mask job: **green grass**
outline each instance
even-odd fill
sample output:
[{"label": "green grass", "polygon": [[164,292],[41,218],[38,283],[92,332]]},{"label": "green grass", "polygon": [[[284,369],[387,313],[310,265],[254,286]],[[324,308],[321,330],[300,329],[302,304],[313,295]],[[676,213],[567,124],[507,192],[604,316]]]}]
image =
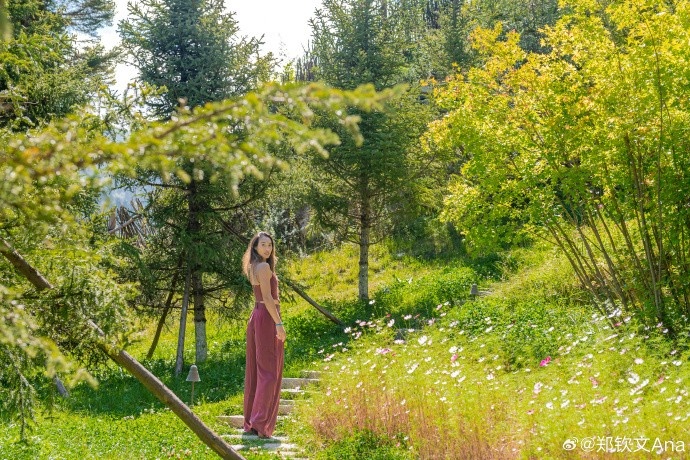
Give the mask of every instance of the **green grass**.
[{"label": "green grass", "polygon": [[[461,268],[428,276],[401,288],[394,301],[381,306],[389,315],[362,322],[351,330],[346,352],[336,348],[323,358],[323,392],[316,396],[312,406],[298,413],[303,423],[311,428],[304,431],[304,444],[313,447],[313,455],[328,452],[345,456],[356,443],[349,434],[363,431],[381,440],[381,447],[401,438],[406,442],[394,450],[402,455],[410,452],[417,458],[563,458],[602,457],[595,442],[637,443],[646,437],[649,449],[657,439],[665,444],[664,458],[679,458],[690,413],[687,384],[690,373],[684,343],[672,345],[662,332],[639,326],[634,317],[622,315],[607,319],[595,313],[575,284],[575,279],[564,259],[547,247],[516,251],[512,255],[519,272],[501,281],[483,285],[491,294],[475,300],[455,296],[455,290],[442,290],[452,279],[462,286],[470,276]],[[574,451],[565,450],[563,444],[573,439],[595,441],[594,452],[585,452],[580,443]],[[394,329],[414,320],[414,329],[425,323],[423,330],[408,333],[403,344]],[[413,299],[424,314],[412,318],[399,299]],[[644,459],[653,454],[642,450],[609,454]],[[430,314],[426,301],[436,298],[438,306]]]},{"label": "green grass", "polygon": [[[378,246],[372,256],[371,303],[356,302],[356,250],[347,246],[334,252],[317,254],[285,265],[286,274],[307,286],[307,292],[349,325],[345,330],[330,322],[300,298],[289,300],[284,286],[283,313],[288,333],[285,376],[297,376],[302,369],[324,370],[321,389],[309,402],[299,400],[295,418],[279,423],[278,430],[308,449],[308,457],[317,459],[500,458],[586,458],[583,450],[566,451],[561,447],[568,438],[596,436],[681,440],[690,414],[686,384],[690,376],[683,342],[674,346],[660,332],[639,327],[634,319],[602,318],[593,311],[565,260],[549,247],[525,248],[475,261],[451,258],[428,260]],[[217,458],[177,418],[134,379],[113,365],[98,372],[99,389],[79,385],[68,400],[58,400],[52,415],[38,413],[38,425],[26,443],[19,442],[19,428],[8,420],[0,425],[0,459],[145,458]],[[218,433],[233,431],[216,422],[216,415],[241,413],[246,319],[227,321],[211,316],[208,322],[209,360],[198,366],[202,380],[195,389],[195,412]],[[190,384],[184,381],[189,363],[193,362],[193,326],[189,323],[185,373],[180,378],[172,377],[177,319],[172,318],[153,359],[142,361],[186,402],[190,397]],[[128,351],[140,360],[146,354],[155,325],[151,324]],[[468,286],[475,282],[490,295],[471,300]],[[270,454],[249,451],[247,459],[276,458]],[[668,451],[665,459],[679,455]]]}]

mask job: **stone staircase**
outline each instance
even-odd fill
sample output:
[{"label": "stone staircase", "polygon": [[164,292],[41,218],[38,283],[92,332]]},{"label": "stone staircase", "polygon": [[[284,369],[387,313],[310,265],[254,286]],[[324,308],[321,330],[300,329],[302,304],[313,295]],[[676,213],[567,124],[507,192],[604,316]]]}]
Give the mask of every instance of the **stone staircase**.
[{"label": "stone staircase", "polygon": [[[288,458],[296,460],[305,458],[300,446],[290,442],[288,436],[275,435],[268,439],[262,439],[255,435],[246,434],[243,429],[244,419],[243,415],[229,415],[225,416],[218,416],[219,421],[228,425],[234,430],[220,435],[230,443],[235,450],[240,452],[254,450],[268,452],[274,452],[278,458]],[[302,377],[296,378],[282,378],[281,395],[276,432],[280,434],[281,421],[290,415],[294,409],[295,405],[294,397],[298,395],[307,395],[311,392],[303,388],[319,383],[319,373],[315,371],[302,371]]]}]

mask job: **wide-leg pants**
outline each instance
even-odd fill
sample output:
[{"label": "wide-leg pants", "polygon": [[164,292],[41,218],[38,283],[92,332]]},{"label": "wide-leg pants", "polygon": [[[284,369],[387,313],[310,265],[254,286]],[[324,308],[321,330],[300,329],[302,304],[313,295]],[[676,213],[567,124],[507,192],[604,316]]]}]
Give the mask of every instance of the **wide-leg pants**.
[{"label": "wide-leg pants", "polygon": [[244,430],[249,432],[252,428],[263,435],[271,436],[275,428],[279,407],[284,357],[284,344],[276,336],[276,327],[274,322],[263,303],[256,302],[247,327],[246,364],[244,399]]}]

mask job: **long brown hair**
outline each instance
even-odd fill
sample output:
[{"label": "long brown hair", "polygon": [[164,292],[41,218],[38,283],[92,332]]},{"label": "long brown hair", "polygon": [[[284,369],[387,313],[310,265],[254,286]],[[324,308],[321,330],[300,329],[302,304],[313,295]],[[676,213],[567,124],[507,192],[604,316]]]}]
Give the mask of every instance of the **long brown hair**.
[{"label": "long brown hair", "polygon": [[272,244],[272,250],[271,254],[266,261],[269,265],[272,272],[275,273],[275,269],[277,258],[275,254],[275,243],[273,237],[269,234],[260,230],[250,241],[246,251],[242,259],[242,266],[245,276],[251,281],[249,274],[250,267],[253,267],[260,262],[263,262],[263,258],[258,253],[256,249],[260,238],[262,237],[266,237],[270,239]]}]

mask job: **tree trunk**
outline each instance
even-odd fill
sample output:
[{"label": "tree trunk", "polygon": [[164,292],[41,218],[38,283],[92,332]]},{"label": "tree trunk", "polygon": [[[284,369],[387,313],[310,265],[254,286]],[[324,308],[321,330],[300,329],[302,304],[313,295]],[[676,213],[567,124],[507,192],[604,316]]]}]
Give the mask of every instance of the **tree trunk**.
[{"label": "tree trunk", "polygon": [[195,331],[196,353],[196,363],[203,363],[207,358],[207,346],[206,323],[203,286],[201,272],[197,271],[193,276],[192,283],[192,288],[194,295],[194,319]]},{"label": "tree trunk", "polygon": [[[197,436],[201,440],[223,459],[244,460],[242,456],[238,453],[218,435],[210,429],[171,391],[154,375],[132,357],[122,350],[117,350],[109,346],[103,339],[98,345],[101,350],[138,380],[153,394],[176,414]],[[6,242],[0,239],[0,251],[20,273],[26,277],[38,290],[52,289],[52,285],[16,251]],[[91,327],[102,337],[103,333],[94,322],[89,321]]]},{"label": "tree trunk", "polygon": [[358,281],[359,299],[363,301],[368,301],[368,261],[370,241],[371,222],[369,197],[364,193],[361,205],[360,228],[360,239],[359,244],[360,248]]},{"label": "tree trunk", "polygon": [[[193,294],[194,304],[195,340],[196,348],[196,362],[199,363],[206,361],[207,357],[206,320],[205,316],[204,293],[202,274],[200,267],[199,258],[196,247],[192,247],[190,251],[191,273],[191,282]],[[193,246],[200,242],[201,228],[201,223],[199,217],[200,205],[196,180],[192,180],[189,185],[188,190],[188,231],[190,240]]]},{"label": "tree trunk", "polygon": [[186,327],[186,321],[188,309],[190,290],[190,281],[191,277],[189,265],[188,265],[185,284],[180,321],[175,369],[174,367],[174,375],[178,376],[182,373],[182,369],[184,364],[184,347]]}]

